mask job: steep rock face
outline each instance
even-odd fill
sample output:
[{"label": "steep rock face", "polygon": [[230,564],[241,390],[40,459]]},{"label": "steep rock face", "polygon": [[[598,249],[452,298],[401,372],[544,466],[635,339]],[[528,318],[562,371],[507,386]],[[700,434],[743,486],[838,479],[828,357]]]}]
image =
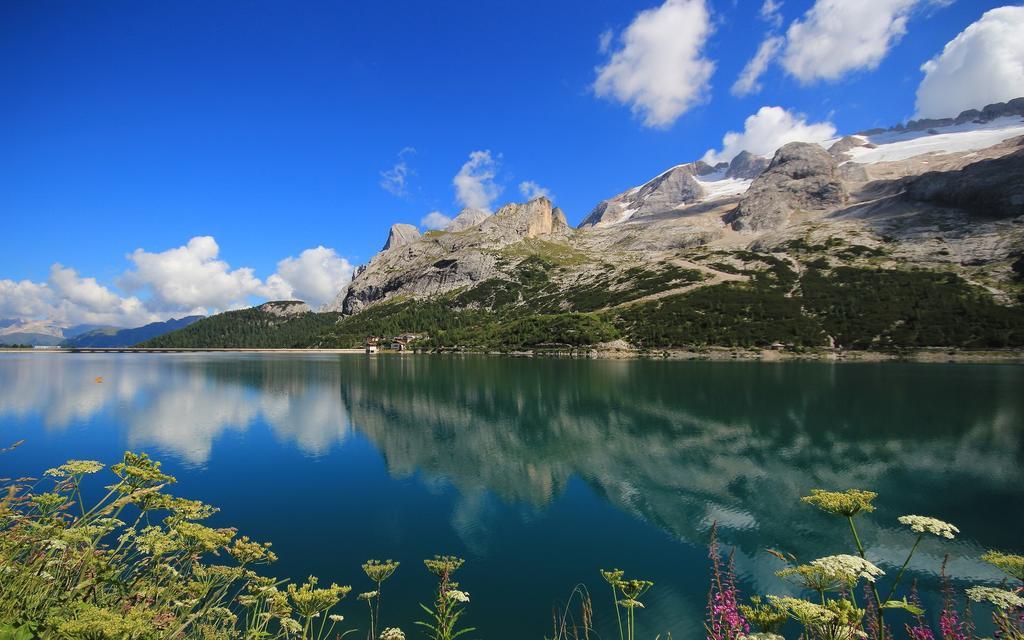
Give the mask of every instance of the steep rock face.
[{"label": "steep rock face", "polygon": [[769,166],[770,160],[764,157],[755,155],[745,150],[739,153],[729,164],[726,174],[726,178],[745,179],[754,179],[759,175]]},{"label": "steep rock face", "polygon": [[913,200],[922,201],[963,209],[979,215],[991,217],[1012,217],[1024,215],[1024,148],[1001,158],[980,161],[955,171],[933,171],[909,180],[906,189],[906,197]]},{"label": "steep rock face", "polygon": [[612,225],[629,219],[672,210],[682,205],[701,200],[706,193],[695,177],[701,171],[712,167],[700,162],[703,167],[699,167],[695,162],[674,167],[645,184],[602,202],[581,222],[580,227],[596,227]]},{"label": "steep rock face", "polygon": [[445,227],[444,231],[455,232],[461,231],[475,226],[481,223],[489,217],[489,214],[481,210],[472,208],[465,208]]},{"label": "steep rock face", "polygon": [[502,207],[493,215],[477,212],[466,217],[484,217],[481,222],[463,229],[464,233],[417,237],[411,242],[377,254],[370,262],[358,271],[352,281],[326,309],[348,315],[357,313],[372,304],[398,296],[418,298],[441,294],[478,283],[501,274],[497,252],[502,248],[527,239],[541,238],[564,242],[574,233],[567,223],[563,212],[543,197],[524,204],[509,204]]},{"label": "steep rock face", "polygon": [[395,248],[407,245],[417,240],[420,236],[420,232],[414,225],[408,224],[393,224],[390,229],[388,238],[382,250],[385,251]]},{"label": "steep rock face", "polygon": [[541,197],[524,204],[511,203],[503,206],[492,216],[488,217],[481,226],[481,230],[494,240],[506,244],[520,240],[558,233],[563,234],[570,230],[563,213],[560,209],[553,207],[549,199]]},{"label": "steep rock face", "polygon": [[258,310],[268,314],[283,318],[296,316],[311,312],[311,308],[305,302],[296,300],[288,301],[271,301],[258,306]]},{"label": "steep rock face", "polygon": [[817,144],[793,142],[783,146],[776,154],[767,170],[755,179],[745,197],[728,217],[734,230],[747,233],[766,231],[779,228],[787,222],[793,209],[812,210],[824,210],[844,204],[847,199],[847,192],[839,175],[835,159]]}]

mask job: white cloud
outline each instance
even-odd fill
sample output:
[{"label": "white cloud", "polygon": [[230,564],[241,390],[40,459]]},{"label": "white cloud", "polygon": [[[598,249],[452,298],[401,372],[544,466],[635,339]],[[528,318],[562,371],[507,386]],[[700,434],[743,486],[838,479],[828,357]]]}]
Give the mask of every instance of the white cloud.
[{"label": "white cloud", "polygon": [[598,48],[599,52],[603,54],[607,53],[610,49],[611,44],[614,37],[614,33],[610,28],[601,33],[599,37]]},{"label": "white cloud", "polygon": [[157,315],[147,309],[141,300],[134,296],[122,297],[100,284],[92,277],[80,277],[76,270],[55,263],[51,268],[47,284],[53,293],[54,307],[50,313],[51,317],[59,321],[75,324],[83,323],[98,324],[139,325],[158,320]]},{"label": "white cloud", "polygon": [[130,292],[144,291],[148,293],[150,306],[160,310],[205,308],[210,309],[224,309],[241,306],[252,296],[262,293],[263,285],[251,268],[231,269],[227,262],[218,259],[219,247],[214,238],[209,236],[198,236],[189,240],[186,245],[156,253],[138,249],[128,256],[136,268],[124,274],[119,281],[120,286]]},{"label": "white cloud", "polygon": [[400,197],[405,197],[408,193],[408,178],[416,173],[409,167],[405,157],[416,154],[416,149],[412,147],[405,147],[398,154],[399,161],[390,169],[385,171],[380,172],[381,177],[380,186],[393,195]]},{"label": "white cloud", "polygon": [[46,284],[33,282],[28,280],[15,281],[11,279],[2,279],[0,283],[0,318],[10,318],[31,319],[46,315],[52,308],[52,293]]},{"label": "white cloud", "polygon": [[916,108],[918,117],[952,117],[965,110],[1024,96],[1024,6],[1005,6],[987,12],[948,43],[940,54],[922,66],[925,76],[917,90]]},{"label": "white cloud", "polygon": [[776,36],[769,36],[761,43],[756,54],[746,65],[730,90],[733,95],[740,97],[759,92],[762,88],[760,78],[777,55],[784,42],[784,38]]},{"label": "white cloud", "polygon": [[446,228],[451,222],[453,220],[449,217],[438,211],[432,211],[422,218],[420,222],[420,226],[429,230],[438,230]]},{"label": "white cloud", "polygon": [[596,69],[597,77],[593,85],[596,95],[613,99],[631,106],[632,111],[641,117],[646,127],[667,127],[691,107],[705,99],[715,64],[703,55],[703,48],[713,29],[705,0],[667,0],[659,7],[640,12],[619,37],[620,48],[612,52],[607,62]]},{"label": "white cloud", "polygon": [[553,200],[553,196],[548,188],[544,187],[533,181],[524,181],[519,184],[520,193],[527,201],[542,197],[548,198],[549,200]]},{"label": "white cloud", "polygon": [[782,2],[773,0],[764,0],[760,11],[760,15],[762,19],[772,25],[773,27],[778,28],[782,26],[783,20],[781,13]]},{"label": "white cloud", "polygon": [[777,149],[790,142],[798,141],[819,143],[834,137],[837,129],[829,122],[807,124],[804,117],[779,107],[764,106],[755,114],[746,118],[744,132],[728,132],[723,138],[723,146],[720,152],[709,148],[702,160],[711,164],[730,161],[741,152],[745,150],[756,155],[772,156]]},{"label": "white cloud", "polygon": [[462,166],[460,170],[452,180],[456,190],[456,199],[464,207],[474,208],[489,212],[493,203],[501,193],[502,188],[494,182],[498,166],[498,162],[491,154],[490,150],[478,150],[470,153],[469,158]]},{"label": "white cloud", "polygon": [[787,45],[781,61],[787,71],[804,84],[820,80],[836,80],[851,71],[876,68],[888,52],[905,34],[910,13],[916,7],[923,4],[947,4],[948,0],[818,0],[800,19],[793,22],[787,30]]},{"label": "white cloud", "polygon": [[287,298],[296,298],[306,302],[315,309],[334,299],[340,290],[351,280],[354,268],[350,262],[336,253],[334,249],[320,246],[305,250],[297,257],[289,257],[277,262],[277,273],[267,279],[264,295],[279,291],[283,293],[287,289],[287,295],[272,297]]},{"label": "white cloud", "polygon": [[251,268],[231,269],[227,263],[217,259],[219,247],[213,237],[202,236],[191,239],[186,245],[156,253],[138,249],[128,256],[134,267],[117,278],[118,286],[132,295],[123,295],[90,277],[83,277],[75,269],[54,263],[46,283],[0,279],[0,318],[15,318],[28,321],[44,319],[62,326],[85,323],[121,326],[136,326],[177,316],[212,313],[248,305],[252,298],[272,299],[299,298],[316,307],[332,299],[351,278],[354,266],[330,248],[319,246],[279,261],[276,272],[263,281],[256,277]]}]

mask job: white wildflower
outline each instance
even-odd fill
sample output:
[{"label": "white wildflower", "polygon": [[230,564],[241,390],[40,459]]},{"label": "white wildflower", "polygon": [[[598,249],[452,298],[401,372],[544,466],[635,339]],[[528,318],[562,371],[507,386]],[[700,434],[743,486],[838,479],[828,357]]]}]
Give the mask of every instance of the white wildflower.
[{"label": "white wildflower", "polygon": [[825,557],[812,561],[811,565],[818,567],[823,571],[847,582],[853,583],[862,578],[870,582],[874,582],[876,577],[884,575],[883,571],[870,562],[857,556],[842,554],[838,555]]},{"label": "white wildflower", "polygon": [[976,602],[986,601],[1001,609],[1006,610],[1020,607],[1024,607],[1024,598],[1016,592],[992,587],[977,586],[967,589],[967,594],[970,599]]},{"label": "white wildflower", "polygon": [[447,592],[446,596],[451,599],[457,602],[463,603],[467,603],[470,601],[469,594],[466,592],[458,590],[451,590]]},{"label": "white wildflower", "polygon": [[344,620],[344,616],[336,614],[333,614],[329,615],[329,621],[330,619],[333,623],[337,623],[340,622]]},{"label": "white wildflower", "polygon": [[380,636],[380,640],[405,640],[406,637],[403,631],[399,628],[385,628],[382,632]]},{"label": "white wildflower", "polygon": [[912,515],[905,515],[898,518],[899,522],[910,527],[913,532],[920,533],[928,533],[949,539],[953,539],[960,531],[956,526],[934,518],[924,516]]}]

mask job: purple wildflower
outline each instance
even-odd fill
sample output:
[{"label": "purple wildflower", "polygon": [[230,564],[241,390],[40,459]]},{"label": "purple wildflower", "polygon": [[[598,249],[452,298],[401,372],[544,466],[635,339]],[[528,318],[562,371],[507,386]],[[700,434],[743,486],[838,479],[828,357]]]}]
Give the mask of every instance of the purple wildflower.
[{"label": "purple wildflower", "polygon": [[739,591],[736,585],[734,560],[731,553],[727,564],[723,567],[717,540],[717,522],[712,527],[709,554],[712,564],[713,573],[708,598],[706,627],[707,640],[734,640],[749,633],[749,625],[738,610]]},{"label": "purple wildflower", "polygon": [[944,559],[940,574],[942,582],[943,604],[943,609],[940,616],[940,629],[942,640],[968,640],[970,635],[967,623],[960,620],[959,613],[957,609],[955,595],[952,583],[945,571],[948,554]]},{"label": "purple wildflower", "polygon": [[[915,622],[914,626],[905,625],[908,636],[911,640],[934,640],[934,634],[932,630],[928,625],[922,613],[914,616]],[[921,603],[917,589],[917,583],[915,579],[912,585],[909,600],[911,604],[920,607]]]}]

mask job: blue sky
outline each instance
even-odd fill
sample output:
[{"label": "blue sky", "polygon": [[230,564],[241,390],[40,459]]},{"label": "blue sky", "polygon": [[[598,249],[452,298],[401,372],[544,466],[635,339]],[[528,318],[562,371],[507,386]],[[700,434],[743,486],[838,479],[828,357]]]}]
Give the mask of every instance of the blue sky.
[{"label": "blue sky", "polygon": [[[827,122],[843,133],[898,122],[914,115],[922,65],[988,10],[1013,3],[978,0],[858,0],[888,7],[896,33],[868,63],[837,71],[836,77],[801,79],[783,65],[784,47],[760,79],[761,92],[739,97],[729,90],[766,37],[774,33],[784,41],[794,21],[809,22],[814,0],[789,0],[762,16],[762,0],[710,0],[541,2],[523,1],[364,3],[346,2],[7,2],[0,5],[0,211],[4,240],[0,260],[0,280],[46,284],[58,262],[97,286],[121,298],[132,294],[153,314],[165,316],[188,305],[142,277],[143,268],[125,257],[138,249],[156,255],[203,235],[215,238],[217,259],[266,283],[283,259],[321,245],[352,265],[366,261],[381,247],[391,222],[417,223],[432,210],[452,217],[460,208],[453,180],[473,151],[489,151],[497,195],[491,206],[522,199],[519,184],[528,180],[548,190],[575,225],[601,200],[648,179],[671,165],[699,158],[763,106],[778,106],[809,123]],[[629,94],[630,77],[614,76],[603,92],[595,86],[601,67],[629,46],[623,34],[644,10],[656,12],[668,6],[707,14],[707,27],[694,46],[698,67],[682,65],[688,77],[665,80],[692,84],[703,72],[707,81],[657,122]],[[399,196],[382,187],[382,174],[404,161],[405,180]],[[48,313],[20,307],[0,288],[0,316]],[[225,292],[224,302],[204,297],[206,311],[239,304]],[[816,0],[820,12],[842,0]]]}]

